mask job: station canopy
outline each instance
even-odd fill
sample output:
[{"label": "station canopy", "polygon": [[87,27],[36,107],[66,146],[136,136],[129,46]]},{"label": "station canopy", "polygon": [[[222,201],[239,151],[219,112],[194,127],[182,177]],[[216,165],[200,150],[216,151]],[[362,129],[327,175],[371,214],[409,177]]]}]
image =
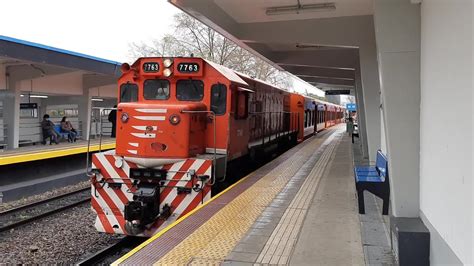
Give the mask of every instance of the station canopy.
[{"label": "station canopy", "polygon": [[325,90],[335,90],[333,94],[354,93],[357,71],[360,67],[359,54],[359,47],[367,39],[373,38],[373,4],[371,0],[360,0],[356,1],[340,0],[323,1],[319,0],[280,0],[274,1],[254,0],[231,1],[227,0],[168,0],[171,3],[238,44],[264,59],[279,69],[286,70],[309,83]]},{"label": "station canopy", "polygon": [[[46,93],[70,95],[81,95],[84,89],[106,86],[115,87],[118,78],[120,74],[120,63],[83,54],[26,41],[0,35],[0,66],[3,66],[6,74],[11,80],[18,81],[39,79],[42,81],[35,84],[45,84],[42,86],[39,85],[35,87],[35,93]],[[75,83],[72,81],[77,81],[77,88],[72,88],[72,86],[65,83]],[[62,76],[61,82],[59,82],[58,75]],[[47,78],[57,77],[52,79]]]}]

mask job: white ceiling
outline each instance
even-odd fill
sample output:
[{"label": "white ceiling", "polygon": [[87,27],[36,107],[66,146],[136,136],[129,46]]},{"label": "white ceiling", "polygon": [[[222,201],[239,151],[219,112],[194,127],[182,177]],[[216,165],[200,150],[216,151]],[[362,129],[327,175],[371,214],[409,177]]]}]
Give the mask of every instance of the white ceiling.
[{"label": "white ceiling", "polygon": [[336,10],[319,11],[296,14],[270,15],[270,16],[266,15],[266,8],[284,6],[297,5],[297,0],[213,0],[218,6],[238,23],[244,23],[267,22],[275,21],[296,20],[339,17],[352,16],[369,15],[373,15],[373,0],[300,0],[300,4],[304,5],[320,3],[335,3]]}]

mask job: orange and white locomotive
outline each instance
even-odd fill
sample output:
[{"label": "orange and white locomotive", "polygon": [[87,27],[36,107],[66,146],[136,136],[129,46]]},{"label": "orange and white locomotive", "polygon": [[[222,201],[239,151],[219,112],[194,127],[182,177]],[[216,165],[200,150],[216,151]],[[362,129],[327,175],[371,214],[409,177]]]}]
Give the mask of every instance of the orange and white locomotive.
[{"label": "orange and white locomotive", "polygon": [[255,159],[282,144],[295,143],[316,132],[342,121],[344,109],[338,106],[279,89],[269,84],[200,58],[154,58],[139,58],[133,65],[124,64],[118,84],[117,131],[116,150],[92,154],[92,206],[97,215],[95,226],[99,232],[144,236],[149,236],[210,199],[212,186],[225,178],[227,164],[242,158]]}]

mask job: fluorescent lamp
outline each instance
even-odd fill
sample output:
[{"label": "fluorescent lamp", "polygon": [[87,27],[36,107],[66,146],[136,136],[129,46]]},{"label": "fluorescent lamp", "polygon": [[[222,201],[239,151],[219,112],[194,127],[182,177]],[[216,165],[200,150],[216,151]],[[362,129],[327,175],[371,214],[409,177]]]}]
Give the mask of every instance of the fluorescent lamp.
[{"label": "fluorescent lamp", "polygon": [[[42,98],[44,99],[49,97],[46,95],[33,95],[29,94],[31,95],[25,95],[27,96],[29,96],[31,98]],[[26,97],[25,96],[24,94],[19,95],[22,97]]]},{"label": "fluorescent lamp", "polygon": [[44,95],[31,95],[28,97],[35,98],[48,98],[48,96]]},{"label": "fluorescent lamp", "polygon": [[99,102],[103,102],[105,100],[101,98],[92,98],[91,101]]},{"label": "fluorescent lamp", "polygon": [[325,11],[331,11],[336,9],[335,3],[320,3],[316,4],[298,5],[285,6],[273,7],[267,8],[266,13],[266,15],[274,15],[291,14],[295,13],[295,14],[312,12]]}]

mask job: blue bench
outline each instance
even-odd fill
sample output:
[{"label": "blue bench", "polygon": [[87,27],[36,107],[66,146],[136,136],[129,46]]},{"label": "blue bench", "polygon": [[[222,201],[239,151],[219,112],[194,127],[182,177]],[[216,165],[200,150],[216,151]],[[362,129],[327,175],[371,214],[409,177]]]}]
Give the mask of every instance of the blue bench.
[{"label": "blue bench", "polygon": [[62,139],[68,139],[68,133],[62,131],[61,125],[55,125],[54,128],[55,131],[60,135]]},{"label": "blue bench", "polygon": [[390,192],[388,169],[388,162],[386,157],[379,149],[377,152],[376,162],[375,166],[356,166],[354,169],[356,188],[358,197],[359,213],[361,214],[365,214],[364,194],[364,190],[369,191],[383,200],[383,206],[382,215],[388,215]]}]

